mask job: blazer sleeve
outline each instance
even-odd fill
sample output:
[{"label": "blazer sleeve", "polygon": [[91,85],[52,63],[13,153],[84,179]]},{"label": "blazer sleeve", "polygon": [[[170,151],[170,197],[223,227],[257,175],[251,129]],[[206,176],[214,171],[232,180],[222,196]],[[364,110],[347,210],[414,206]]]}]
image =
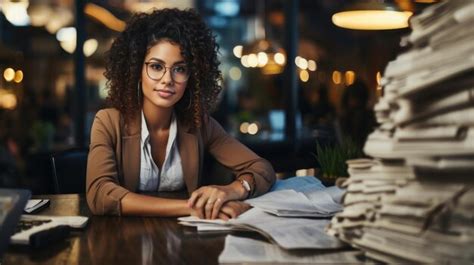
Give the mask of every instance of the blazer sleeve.
[{"label": "blazer sleeve", "polygon": [[121,199],[130,191],[121,186],[118,179],[118,164],[116,159],[117,155],[117,142],[121,140],[119,121],[120,117],[117,110],[115,113],[106,110],[102,110],[97,113],[92,126],[91,133],[91,138],[88,157],[86,187],[86,192],[87,202],[92,213],[99,215],[121,215]]},{"label": "blazer sleeve", "polygon": [[204,142],[208,150],[214,157],[220,163],[233,171],[237,178],[241,175],[250,173],[254,177],[256,186],[251,197],[255,197],[263,194],[268,191],[275,181],[276,177],[274,170],[270,163],[266,160],[260,157],[251,150],[230,135],[222,128],[218,122],[211,117],[208,117],[205,127],[206,131],[204,138]]}]

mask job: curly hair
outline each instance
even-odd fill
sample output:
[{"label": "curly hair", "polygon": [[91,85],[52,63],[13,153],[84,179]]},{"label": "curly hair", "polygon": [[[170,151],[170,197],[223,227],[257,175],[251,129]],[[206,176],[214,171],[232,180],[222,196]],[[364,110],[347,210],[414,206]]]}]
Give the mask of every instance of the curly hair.
[{"label": "curly hair", "polygon": [[215,37],[200,16],[192,9],[185,10],[173,9],[155,10],[151,13],[137,13],[128,21],[126,29],[115,39],[107,55],[105,76],[107,80],[108,94],[107,100],[110,105],[120,111],[127,120],[135,116],[142,108],[142,102],[137,91],[143,64],[147,51],[161,40],[166,39],[180,46],[182,55],[189,67],[191,72],[184,95],[175,105],[175,111],[178,119],[194,128],[200,128],[204,118],[214,106],[218,96],[222,88],[220,84],[222,76],[218,67],[220,63],[217,57],[219,47],[215,41]]}]

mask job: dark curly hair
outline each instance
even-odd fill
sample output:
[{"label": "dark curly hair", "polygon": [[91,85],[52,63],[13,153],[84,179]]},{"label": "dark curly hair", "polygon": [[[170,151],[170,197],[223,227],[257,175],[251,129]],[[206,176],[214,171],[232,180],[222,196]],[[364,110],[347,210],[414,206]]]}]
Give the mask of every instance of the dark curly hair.
[{"label": "dark curly hair", "polygon": [[142,68],[147,51],[161,40],[166,39],[180,46],[182,55],[189,67],[191,72],[184,95],[175,105],[175,111],[178,119],[194,128],[200,128],[204,118],[214,106],[221,87],[220,83],[222,78],[217,57],[219,47],[216,43],[215,37],[200,16],[192,9],[185,10],[173,9],[162,9],[147,13],[137,13],[128,21],[126,29],[115,39],[107,55],[105,76],[108,80],[107,85],[109,89],[107,100],[110,105],[120,111],[128,121],[141,110],[142,102],[137,92],[137,88],[141,75]]}]

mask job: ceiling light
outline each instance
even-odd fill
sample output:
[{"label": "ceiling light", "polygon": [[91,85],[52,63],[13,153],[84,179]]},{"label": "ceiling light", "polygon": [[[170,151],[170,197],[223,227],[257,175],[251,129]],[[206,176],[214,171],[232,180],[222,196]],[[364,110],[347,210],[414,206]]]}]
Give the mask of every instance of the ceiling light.
[{"label": "ceiling light", "polygon": [[74,16],[71,10],[64,8],[59,7],[54,9],[54,11],[49,18],[48,22],[46,23],[45,27],[48,32],[52,34],[56,34],[57,31],[62,28],[73,23],[74,19]]},{"label": "ceiling light", "polygon": [[240,80],[242,75],[242,74],[241,70],[237,67],[232,67],[229,71],[229,75],[232,80]]},{"label": "ceiling light", "polygon": [[84,42],[83,50],[84,54],[86,57],[90,57],[93,53],[94,54],[98,47],[98,41],[95,39],[89,39]]},{"label": "ceiling light", "polygon": [[396,5],[388,3],[387,1],[381,1],[373,0],[369,1],[360,1],[337,13],[332,16],[333,23],[338,26],[344,28],[360,30],[384,30],[404,28],[408,27],[409,25],[408,21],[413,13],[409,11],[402,11]]},{"label": "ceiling light", "polygon": [[33,4],[29,6],[27,10],[30,17],[31,23],[32,26],[39,27],[46,25],[50,19],[52,15],[53,11],[47,4]]},{"label": "ceiling light", "polygon": [[111,13],[111,12],[104,8],[95,4],[89,3],[87,3],[84,10],[84,13],[100,22],[110,29],[119,32],[123,31],[125,28],[125,22],[119,19]]},{"label": "ceiling light", "polygon": [[8,21],[15,26],[26,26],[30,24],[30,19],[28,15],[27,10],[29,4],[28,0],[8,1],[3,1],[3,2],[1,6],[1,9],[5,16]]},{"label": "ceiling light", "polygon": [[18,83],[22,82],[24,76],[22,71],[21,70],[17,70],[15,73],[15,76],[13,80],[14,82]]},{"label": "ceiling light", "polygon": [[8,69],[5,69],[4,74],[3,73],[4,79],[8,82],[9,82],[13,80],[15,76],[15,72],[14,69],[10,68],[6,68]]},{"label": "ceiling light", "polygon": [[317,67],[317,65],[315,61],[313,60],[308,60],[308,70],[312,71],[316,71]]},{"label": "ceiling light", "polygon": [[299,76],[301,81],[303,82],[307,82],[309,79],[309,72],[306,70],[301,70]]},{"label": "ceiling light", "polygon": [[66,27],[58,30],[56,34],[56,39],[61,42],[62,41],[75,41],[76,39],[76,35],[77,35],[75,27]]},{"label": "ceiling light", "polygon": [[233,48],[233,53],[237,58],[241,58],[242,56],[242,51],[243,47],[242,45],[238,45]]},{"label": "ceiling light", "polygon": [[0,91],[1,92],[0,95],[0,108],[8,109],[9,110],[14,110],[17,105],[17,99],[16,95],[11,93],[7,93]]}]

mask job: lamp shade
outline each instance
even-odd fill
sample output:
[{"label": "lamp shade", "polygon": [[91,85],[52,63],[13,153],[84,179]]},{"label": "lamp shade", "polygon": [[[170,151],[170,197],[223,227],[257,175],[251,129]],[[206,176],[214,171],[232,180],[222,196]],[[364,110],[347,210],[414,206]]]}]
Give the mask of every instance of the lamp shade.
[{"label": "lamp shade", "polygon": [[332,17],[332,21],[336,26],[344,28],[360,30],[385,30],[405,28],[409,26],[408,21],[413,12],[400,10],[397,5],[384,1],[378,1],[374,0],[372,1],[359,1],[336,13]]}]

